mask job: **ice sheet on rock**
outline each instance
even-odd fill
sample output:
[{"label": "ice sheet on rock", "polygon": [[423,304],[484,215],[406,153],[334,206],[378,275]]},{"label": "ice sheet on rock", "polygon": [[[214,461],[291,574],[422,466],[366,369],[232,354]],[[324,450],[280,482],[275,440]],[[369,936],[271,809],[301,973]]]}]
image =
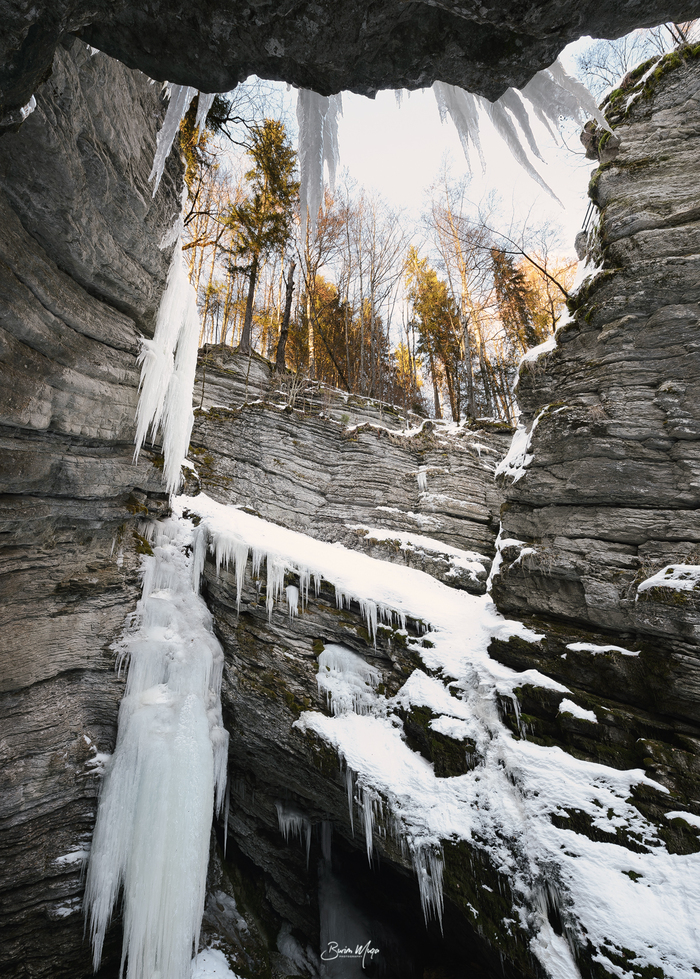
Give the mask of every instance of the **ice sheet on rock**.
[{"label": "ice sheet on rock", "polygon": [[700,565],[669,564],[655,574],[643,581],[637,588],[637,595],[642,594],[652,588],[667,588],[682,591],[694,591],[700,583]]},{"label": "ice sheet on rock", "polygon": [[372,694],[382,678],[380,671],[348,648],[337,644],[328,644],[319,656],[317,679],[319,694],[325,697],[329,710],[335,715],[349,711],[353,711],[359,714],[368,713],[375,701]]},{"label": "ice sheet on rock", "polygon": [[504,475],[510,478],[513,483],[517,482],[523,477],[534,458],[534,454],[530,452],[533,434],[544,415],[548,413],[556,414],[566,409],[560,407],[552,411],[551,406],[547,405],[537,415],[529,427],[520,422],[517,427],[507,454],[503,460],[496,467],[495,476]]},{"label": "ice sheet on rock", "polygon": [[302,225],[302,238],[306,232],[307,216],[311,223],[311,230],[315,230],[319,209],[323,206],[324,192],[324,163],[328,168],[330,191],[334,190],[336,173],[339,160],[338,129],[338,116],[342,114],[342,96],[338,94],[328,97],[309,90],[299,89],[296,110],[299,130],[300,202]]},{"label": "ice sheet on rock", "polygon": [[179,241],[173,253],[165,290],[159,308],[153,340],[143,339],[139,359],[141,374],[136,418],[135,461],[146,439],[156,439],[159,428],[161,432],[164,461],[163,471],[165,484],[168,492],[178,491],[181,477],[180,466],[187,453],[193,421],[192,399],[200,325],[195,291],[190,282]]},{"label": "ice sheet on rock", "polygon": [[158,524],[153,539],[153,556],[144,557],[143,592],[132,621],[118,647],[119,668],[128,663],[126,690],[120,707],[117,743],[101,792],[86,884],[85,901],[95,966],[99,966],[105,931],[119,894],[123,890],[123,955],[127,979],[151,979],[157,973],[173,979],[189,979],[191,954],[196,951],[203,908],[213,807],[221,808],[225,788],[228,736],[223,726],[219,696],[224,653],[212,632],[212,618],[202,599],[192,589],[191,560],[186,553],[191,543],[191,523],[175,518]]}]

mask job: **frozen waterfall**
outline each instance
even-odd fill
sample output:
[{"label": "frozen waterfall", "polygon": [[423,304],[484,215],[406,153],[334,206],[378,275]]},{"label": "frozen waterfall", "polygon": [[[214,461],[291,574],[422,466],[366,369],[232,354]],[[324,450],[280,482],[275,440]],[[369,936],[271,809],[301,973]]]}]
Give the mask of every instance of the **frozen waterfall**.
[{"label": "frozen waterfall", "polygon": [[132,621],[118,647],[118,667],[128,664],[128,678],[119,713],[119,730],[115,751],[107,767],[101,793],[86,884],[85,904],[96,970],[100,962],[105,932],[120,893],[123,889],[124,927],[122,966],[128,979],[189,979],[191,958],[197,949],[203,911],[213,809],[221,810],[225,792],[228,735],[223,727],[219,697],[224,655],[213,633],[210,613],[194,589],[188,548],[191,543],[192,525],[182,518],[173,518],[154,525],[153,555],[144,559],[143,593]]}]

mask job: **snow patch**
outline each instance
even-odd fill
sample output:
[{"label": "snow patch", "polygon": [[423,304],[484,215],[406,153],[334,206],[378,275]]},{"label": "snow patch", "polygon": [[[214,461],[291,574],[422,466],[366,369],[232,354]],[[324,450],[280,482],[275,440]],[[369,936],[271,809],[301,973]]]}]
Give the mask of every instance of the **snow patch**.
[{"label": "snow patch", "polygon": [[607,652],[618,652],[626,656],[639,657],[639,651],[632,651],[628,649],[614,645],[599,645],[583,642],[577,642],[575,643],[567,644],[566,648],[576,652],[588,652],[594,655],[603,654]]},{"label": "snow patch", "polygon": [[642,594],[652,588],[658,587],[669,588],[680,591],[694,591],[700,582],[700,565],[674,564],[676,565],[668,565],[652,576],[644,580],[637,588],[637,595]]},{"label": "snow patch", "polygon": [[596,715],[592,710],[586,710],[567,698],[563,698],[558,709],[558,713],[568,713],[578,719],[589,721],[593,723],[599,722]]},{"label": "snow patch", "polygon": [[239,979],[238,975],[232,971],[223,952],[217,949],[204,949],[191,962],[191,979]]}]

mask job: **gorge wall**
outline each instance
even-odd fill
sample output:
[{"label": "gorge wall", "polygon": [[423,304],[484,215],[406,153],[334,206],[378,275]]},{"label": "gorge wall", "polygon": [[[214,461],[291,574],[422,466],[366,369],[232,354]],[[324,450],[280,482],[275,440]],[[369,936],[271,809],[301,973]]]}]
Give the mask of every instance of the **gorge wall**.
[{"label": "gorge wall", "polygon": [[0,590],[2,761],[0,796],[3,865],[0,970],[6,976],[83,975],[92,971],[83,938],[81,871],[94,820],[101,754],[112,750],[123,681],[115,676],[112,645],[140,593],[138,521],[168,509],[159,471],[146,455],[133,466],[140,336],[151,336],[172,250],[161,251],[158,244],[179,213],[181,164],[174,155],[154,200],[148,181],[158,127],[164,113],[156,85],[70,37],[57,51],[51,78],[37,94],[37,108],[19,132],[3,136],[0,146],[0,245],[2,384],[0,388],[0,544],[2,559]]},{"label": "gorge wall", "polygon": [[[315,975],[319,951],[340,917],[362,934],[374,929],[390,976],[557,976],[557,962],[537,957],[528,941],[542,934],[587,977],[691,975],[693,950],[651,965],[644,946],[618,947],[575,929],[581,919],[555,858],[532,871],[539,908],[528,910],[504,870],[506,854],[517,870],[532,857],[523,827],[491,851],[480,837],[435,839],[444,861],[443,924],[424,924],[420,901],[433,875],[395,830],[379,787],[349,780],[335,747],[312,727],[335,717],[319,679],[319,655],[341,643],[373,678],[372,710],[390,701],[395,730],[436,792],[495,772],[521,810],[540,793],[511,759],[555,757],[562,771],[579,761],[596,793],[613,772],[646,769],[628,793],[624,819],[612,808],[597,814],[564,799],[545,820],[571,850],[591,844],[620,863],[624,886],[647,895],[638,861],[655,852],[682,859],[699,851],[697,592],[655,587],[637,594],[637,585],[665,563],[697,564],[696,485],[698,209],[694,175],[700,83],[697,57],[668,61],[628,108],[629,87],[616,98],[622,148],[594,177],[592,191],[602,210],[590,250],[604,269],[582,289],[553,349],[523,366],[519,388],[525,423],[498,486],[490,479],[509,437],[495,425],[477,431],[403,418],[395,409],[330,392],[296,392],[273,380],[267,363],[209,350],[199,374],[187,491],[231,503],[320,544],[343,544],[352,555],[385,561],[386,572],[423,570],[478,607],[491,568],[498,606],[536,631],[495,623],[490,655],[513,670],[499,689],[439,666],[427,614],[372,626],[357,600],[340,605],[329,579],[293,614],[293,591],[269,614],[266,571],[249,564],[238,607],[236,573],[207,554],[202,586],[226,655],[222,705],[230,738],[227,858],[222,825],[213,844],[204,937],[223,946],[243,976]],[[82,932],[80,871],[92,829],[101,756],[113,748],[122,679],[114,675],[112,645],[136,605],[140,556],[149,552],[149,524],[168,508],[155,451],[132,463],[140,335],[151,337],[171,252],[158,247],[180,208],[181,165],[174,154],[154,200],[147,180],[163,113],[157,85],[69,37],[59,48],[33,115],[0,141],[0,275],[3,281],[2,496],[2,742],[2,974],[15,977],[88,976],[92,970]],[[464,716],[475,704],[493,737],[491,747],[464,734]],[[413,684],[441,690],[441,709],[400,695]],[[102,975],[115,976],[119,923],[115,924]],[[362,813],[376,816],[371,867]],[[466,615],[457,632],[465,648],[479,629]],[[206,523],[202,496],[181,504]],[[473,807],[483,819],[493,805],[486,792]],[[495,545],[502,494],[506,495],[499,549]]]},{"label": "gorge wall", "polygon": [[699,719],[698,592],[663,585],[638,587],[667,565],[698,564],[698,324],[700,320],[699,208],[695,167],[700,84],[698,48],[667,57],[647,80],[633,77],[615,94],[607,112],[622,143],[617,155],[594,172],[590,189],[599,214],[588,246],[596,267],[571,303],[571,319],[557,331],[556,345],[522,366],[518,387],[524,432],[501,478],[507,499],[502,514],[502,563],[494,583],[494,598],[509,615],[555,617],[565,628],[579,625],[606,633],[620,645],[645,643],[650,691],[645,703],[679,718]]}]

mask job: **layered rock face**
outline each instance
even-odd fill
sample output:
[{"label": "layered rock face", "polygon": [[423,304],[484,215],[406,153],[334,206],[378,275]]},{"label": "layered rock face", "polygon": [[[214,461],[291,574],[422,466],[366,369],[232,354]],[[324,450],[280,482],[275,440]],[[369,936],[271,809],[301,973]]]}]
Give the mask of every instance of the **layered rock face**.
[{"label": "layered rock face", "polygon": [[[602,265],[577,294],[572,319],[558,331],[555,349],[522,367],[517,391],[529,437],[526,466],[502,477],[506,498],[502,537],[524,543],[504,546],[501,572],[493,591],[501,608],[513,613],[549,615],[619,633],[657,638],[691,658],[685,663],[686,683],[693,683],[694,650],[700,637],[694,593],[637,592],[637,585],[668,563],[698,563],[698,393],[700,389],[697,341],[700,293],[699,211],[695,173],[700,112],[700,61],[693,55],[673,70],[672,55],[632,104],[614,133],[623,140],[618,156],[594,172],[590,193],[600,209],[594,249],[602,250]],[[523,546],[535,549],[518,560]]]},{"label": "layered rock face", "polygon": [[633,0],[624,4],[602,4],[591,0],[575,5],[557,0],[524,3],[464,0],[404,3],[399,0],[377,4],[359,0],[340,6],[331,0],[290,5],[272,3],[234,4],[211,0],[198,4],[157,0],[146,5],[130,0],[116,2],[69,0],[30,4],[22,0],[5,0],[0,7],[4,38],[0,46],[0,116],[11,122],[11,113],[26,104],[51,67],[55,45],[65,32],[79,31],[87,42],[154,77],[195,86],[206,92],[229,90],[250,74],[285,81],[326,94],[346,89],[370,95],[383,88],[422,88],[439,79],[496,100],[509,86],[522,87],[536,71],[549,66],[567,43],[583,35],[618,37],[637,27],[688,19],[700,13],[697,0]]},{"label": "layered rock face", "polygon": [[[640,69],[613,98],[608,114],[622,140],[618,154],[593,173],[590,192],[599,209],[597,226],[589,240],[590,254],[599,264],[572,301],[572,317],[557,333],[556,346],[522,367],[517,391],[525,428],[500,480],[505,492],[498,573],[492,591],[500,609],[531,621],[543,635],[540,643],[494,643],[491,653],[515,669],[535,668],[572,688],[602,721],[595,730],[555,712],[553,697],[525,686],[520,701],[530,736],[618,767],[644,766],[684,809],[699,815],[700,683],[700,595],[690,580],[687,591],[665,586],[662,580],[638,587],[666,565],[699,565],[698,475],[700,366],[697,339],[700,316],[699,219],[696,167],[700,113],[700,49],[668,56],[647,80]],[[665,835],[672,831],[663,818],[664,794],[652,793],[638,804]],[[692,832],[678,823],[682,836],[666,840],[672,849],[698,848]]]},{"label": "layered rock face", "polygon": [[245,506],[267,519],[315,537],[425,570],[449,584],[482,594],[491,565],[501,499],[492,475],[510,440],[510,429],[497,425],[478,430],[413,419],[419,426],[402,431],[404,419],[395,407],[330,390],[288,391],[284,379],[273,390],[268,362],[212,351],[204,354],[195,386],[195,403],[204,407],[197,410],[190,455],[197,468],[202,489],[217,500]]},{"label": "layered rock face", "polygon": [[3,872],[1,972],[6,976],[85,975],[91,972],[89,950],[82,938],[80,873],[94,818],[100,753],[112,750],[122,681],[115,677],[112,645],[139,595],[139,521],[168,507],[159,471],[146,456],[133,466],[134,414],[137,400],[139,336],[151,336],[171,254],[158,246],[179,211],[180,162],[174,158],[154,201],[148,181],[158,125],[163,116],[157,86],[72,38],[57,52],[50,81],[38,93],[38,107],[19,133],[6,135],[0,148],[0,262],[2,377],[0,388],[0,438],[3,459],[0,475],[1,608],[0,711],[2,732],[1,813]]}]

